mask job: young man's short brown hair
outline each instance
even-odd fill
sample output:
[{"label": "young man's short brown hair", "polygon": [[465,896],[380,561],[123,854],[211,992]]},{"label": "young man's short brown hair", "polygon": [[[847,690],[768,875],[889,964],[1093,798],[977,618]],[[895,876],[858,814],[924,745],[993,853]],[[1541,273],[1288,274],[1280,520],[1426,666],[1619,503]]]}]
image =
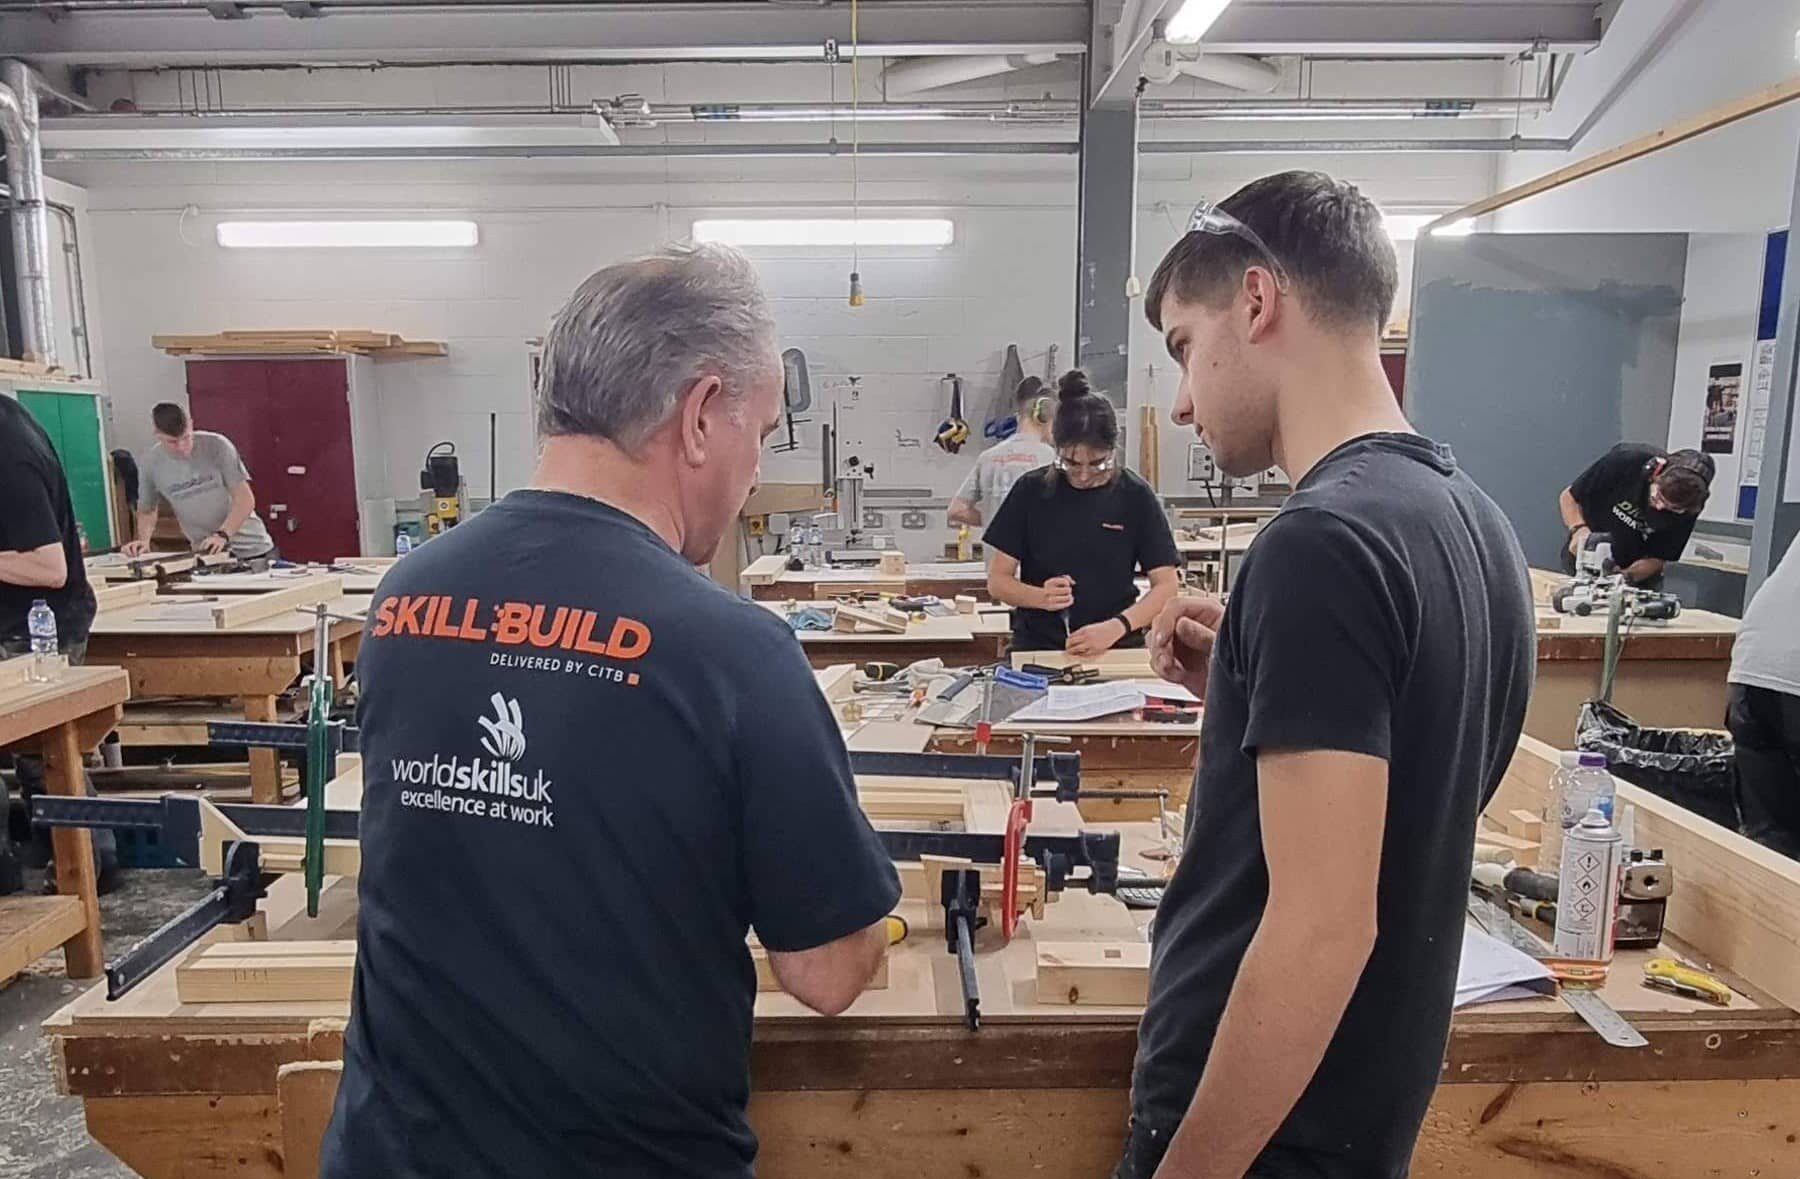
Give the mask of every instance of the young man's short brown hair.
[{"label": "young man's short brown hair", "polygon": [[154,406],[152,412],[153,424],[157,432],[167,437],[178,438],[188,428],[189,420],[186,412],[179,404],[164,402]]},{"label": "young man's short brown hair", "polygon": [[[1336,326],[1384,329],[1391,314],[1398,283],[1397,260],[1379,208],[1354,186],[1317,171],[1291,171],[1264,177],[1243,187],[1216,207],[1241,222],[1263,240],[1316,320]],[[1153,276],[1146,295],[1145,311],[1151,325],[1161,332],[1161,305],[1170,292],[1182,301],[1213,304],[1229,296],[1248,266],[1267,263],[1256,246],[1238,235],[1195,230],[1184,235],[1168,253]]]}]

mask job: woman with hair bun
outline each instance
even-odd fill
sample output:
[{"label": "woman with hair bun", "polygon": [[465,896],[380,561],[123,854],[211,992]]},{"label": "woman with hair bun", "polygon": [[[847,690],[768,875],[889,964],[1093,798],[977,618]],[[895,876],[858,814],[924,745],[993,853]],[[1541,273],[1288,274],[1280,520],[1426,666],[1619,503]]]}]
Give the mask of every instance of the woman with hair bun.
[{"label": "woman with hair bun", "polygon": [[[1107,397],[1091,390],[1085,373],[1074,369],[1059,380],[1052,432],[1054,463],[1025,474],[1015,483],[982,538],[989,552],[988,587],[992,597],[1013,607],[1013,648],[1028,651],[1063,650],[1079,658],[1091,658],[1115,647],[1142,647],[1147,626],[1176,594],[1179,557],[1168,520],[1153,490],[1136,474],[1123,468],[1118,451],[1119,431],[1115,409]],[[1149,588],[1140,598],[1135,581],[1140,572],[1149,578]]]}]

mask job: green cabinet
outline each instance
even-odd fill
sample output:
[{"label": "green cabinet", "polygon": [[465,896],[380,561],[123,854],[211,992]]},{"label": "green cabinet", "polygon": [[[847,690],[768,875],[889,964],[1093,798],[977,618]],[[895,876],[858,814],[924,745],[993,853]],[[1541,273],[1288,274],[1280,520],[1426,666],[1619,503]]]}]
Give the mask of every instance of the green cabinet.
[{"label": "green cabinet", "polygon": [[112,547],[108,457],[104,448],[99,394],[85,391],[18,388],[13,391],[21,405],[45,428],[60,459],[68,479],[74,510],[92,552]]}]

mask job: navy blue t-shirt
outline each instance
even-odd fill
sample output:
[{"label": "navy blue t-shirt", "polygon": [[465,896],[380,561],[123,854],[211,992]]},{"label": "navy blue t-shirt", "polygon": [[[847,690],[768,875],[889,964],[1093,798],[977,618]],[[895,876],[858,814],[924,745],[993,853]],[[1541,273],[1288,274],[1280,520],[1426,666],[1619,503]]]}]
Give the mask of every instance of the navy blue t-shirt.
[{"label": "navy blue t-shirt", "polygon": [[1525,560],[1513,530],[1495,504],[1458,468],[1448,449],[1413,434],[1370,434],[1346,442],[1318,461],[1256,539],[1244,560],[1211,655],[1202,738],[1184,852],[1156,916],[1148,1006],[1140,1027],[1132,1116],[1166,1142],[1185,1113],[1205,1069],[1225,1004],[1268,901],[1269,880],[1262,842],[1256,757],[1261,749],[1345,751],[1388,761],[1388,789],[1380,867],[1377,940],[1357,987],[1315,1074],[1261,1157],[1255,1174],[1313,1179],[1403,1179],[1440,1069],[1451,1013],[1477,816],[1512,761],[1535,671],[1534,617]]},{"label": "navy blue t-shirt", "polygon": [[748,1177],[757,1146],[745,1118],[755,979],[746,932],[775,952],[812,949],[875,923],[899,900],[897,874],[859,807],[843,741],[794,637],[779,618],[713,584],[637,520],[592,499],[521,490],[398,562],[376,590],[358,661],[364,785],[357,961],[342,1080],[320,1167],[327,1179],[469,1176]]}]

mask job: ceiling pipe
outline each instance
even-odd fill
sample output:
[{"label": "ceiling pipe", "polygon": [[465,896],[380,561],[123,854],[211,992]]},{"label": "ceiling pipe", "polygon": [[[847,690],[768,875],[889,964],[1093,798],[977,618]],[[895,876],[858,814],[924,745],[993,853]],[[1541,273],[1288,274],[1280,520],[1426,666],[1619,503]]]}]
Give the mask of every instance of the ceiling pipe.
[{"label": "ceiling pipe", "polygon": [[[427,147],[327,147],[137,148],[53,149],[44,154],[51,162],[181,162],[192,163],[314,161],[438,161],[545,158],[650,159],[814,158],[847,155],[843,145],[828,143],[667,144],[448,145]],[[1146,155],[1264,154],[1306,152],[1339,153],[1498,153],[1569,150],[1567,139],[1490,138],[1302,139],[1141,141],[1138,151]],[[866,157],[1074,156],[1080,147],[1073,141],[864,143],[860,150]]]},{"label": "ceiling pipe", "polygon": [[58,361],[49,286],[48,211],[45,198],[43,162],[39,132],[39,90],[37,76],[22,62],[10,59],[0,62],[0,133],[6,144],[6,169],[12,214],[14,261],[19,307],[23,359],[55,367]]},{"label": "ceiling pipe", "polygon": [[1026,68],[1054,63],[1060,58],[1055,53],[1017,55],[986,55],[962,57],[918,58],[898,61],[883,70],[881,76],[883,92],[889,98],[903,98],[945,87],[1015,72]]},{"label": "ceiling pipe", "polygon": [[[284,119],[309,127],[391,120],[418,120],[421,125],[454,124],[457,120],[602,117],[617,128],[648,128],[671,124],[726,123],[819,124],[849,120],[852,108],[846,103],[650,103],[635,95],[624,95],[582,107],[543,104],[332,108],[328,107],[245,107],[225,110],[141,109],[133,112],[47,117],[48,133],[126,126],[251,126],[260,121],[275,127]],[[1377,98],[1183,98],[1142,100],[1139,113],[1144,120],[1261,121],[1307,118],[1342,120],[1496,118],[1549,110],[1548,98],[1443,97]],[[942,122],[967,121],[1040,124],[1076,121],[1080,104],[1070,99],[867,103],[860,106],[857,117],[866,122]]]}]

